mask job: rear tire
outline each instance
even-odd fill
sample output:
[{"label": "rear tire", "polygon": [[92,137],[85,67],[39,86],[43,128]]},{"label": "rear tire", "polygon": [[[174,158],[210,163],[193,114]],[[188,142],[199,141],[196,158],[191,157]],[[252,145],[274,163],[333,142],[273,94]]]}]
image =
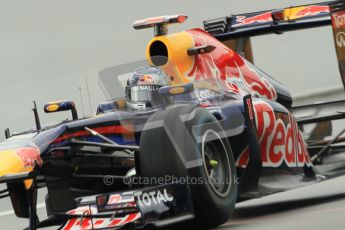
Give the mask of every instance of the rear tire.
[{"label": "rear tire", "polygon": [[204,227],[215,227],[220,225],[227,221],[234,209],[237,196],[237,186],[235,182],[236,172],[232,151],[228,140],[220,124],[214,116],[204,109],[184,105],[182,106],[174,106],[162,111],[156,112],[147,122],[141,135],[140,148],[138,159],[140,175],[144,177],[162,177],[169,175],[185,179],[184,181],[193,182],[189,184],[192,191],[194,206],[194,211],[197,223]]}]

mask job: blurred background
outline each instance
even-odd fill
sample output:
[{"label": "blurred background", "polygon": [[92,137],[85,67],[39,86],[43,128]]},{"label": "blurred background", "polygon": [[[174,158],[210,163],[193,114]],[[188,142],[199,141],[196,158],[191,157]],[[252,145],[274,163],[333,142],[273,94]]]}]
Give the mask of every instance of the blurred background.
[{"label": "blurred background", "polygon": [[[132,22],[137,19],[168,14],[184,13],[190,17],[184,24],[172,26],[169,31],[177,31],[193,27],[202,27],[203,20],[235,14],[317,2],[319,1],[293,0],[276,1],[268,0],[253,1],[233,0],[219,0],[215,1],[197,0],[184,1],[180,0],[169,1],[149,0],[142,1],[126,0],[61,0],[57,1],[47,0],[0,0],[0,7],[0,139],[4,138],[3,130],[9,126],[11,131],[34,127],[34,119],[31,111],[33,99],[37,102],[42,123],[47,123],[54,120],[66,118],[68,113],[49,115],[43,113],[43,104],[49,101],[71,99],[75,101],[81,116],[87,116],[94,112],[98,103],[105,99],[98,85],[98,71],[106,67],[144,58],[146,44],[153,35],[153,30],[135,31],[132,27]],[[344,97],[336,60],[331,27],[322,28],[276,35],[263,36],[252,39],[256,65],[288,87],[296,99],[305,102],[331,99]],[[91,100],[89,104],[86,83],[87,78]],[[83,99],[84,115],[82,111],[80,93]]]}]

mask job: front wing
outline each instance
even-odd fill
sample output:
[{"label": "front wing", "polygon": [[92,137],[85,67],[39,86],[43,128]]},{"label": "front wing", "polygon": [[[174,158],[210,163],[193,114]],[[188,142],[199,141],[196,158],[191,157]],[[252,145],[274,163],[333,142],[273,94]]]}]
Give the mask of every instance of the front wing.
[{"label": "front wing", "polygon": [[174,223],[181,222],[194,218],[192,200],[190,189],[188,186],[183,185],[169,184],[129,191],[104,194],[95,196],[83,197],[77,199],[77,207],[65,214],[56,214],[57,218],[67,222],[59,229],[66,230],[104,229],[135,229],[151,225],[158,227],[163,227]]}]

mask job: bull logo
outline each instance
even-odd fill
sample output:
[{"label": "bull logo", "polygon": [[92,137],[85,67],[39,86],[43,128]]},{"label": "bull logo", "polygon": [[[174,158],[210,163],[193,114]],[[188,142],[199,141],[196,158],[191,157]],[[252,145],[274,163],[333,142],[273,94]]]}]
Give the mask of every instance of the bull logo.
[{"label": "bull logo", "polygon": [[144,75],[143,77],[142,75],[139,79],[139,84],[154,84],[154,81],[152,77],[148,75]]},{"label": "bull logo", "polygon": [[336,39],[336,43],[338,46],[339,47],[345,47],[345,32],[339,32],[338,34],[337,32]]}]

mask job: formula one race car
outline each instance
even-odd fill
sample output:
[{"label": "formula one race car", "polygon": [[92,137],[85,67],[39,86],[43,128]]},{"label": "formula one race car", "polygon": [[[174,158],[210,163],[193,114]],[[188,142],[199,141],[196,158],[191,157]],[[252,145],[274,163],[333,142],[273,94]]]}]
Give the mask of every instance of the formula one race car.
[{"label": "formula one race car", "polygon": [[[328,25],[332,25],[342,78],[345,83],[345,1],[330,2],[233,16],[204,22],[205,29],[191,29],[169,35],[166,28],[171,24],[184,22],[187,17],[183,15],[165,16],[136,21],[133,25],[135,29],[154,28],[154,38],[148,43],[146,51],[147,66],[134,68],[125,75],[123,65],[115,74],[112,68],[101,71],[99,76],[103,80],[108,77],[117,80],[117,84],[102,84],[111,95],[121,92],[121,98],[103,102],[98,106],[97,115],[89,118],[79,119],[73,102],[67,101],[49,103],[43,107],[46,113],[71,110],[73,119],[51,126],[42,128],[35,105],[36,130],[12,134],[6,129],[6,140],[0,144],[0,182],[7,184],[7,189],[1,192],[1,197],[10,196],[16,216],[30,219],[30,229],[54,225],[59,225],[61,229],[103,229],[138,228],[148,226],[160,227],[189,220],[202,227],[213,227],[223,224],[230,216],[237,201],[258,197],[310,184],[345,172],[345,164],[336,157],[344,153],[344,146],[334,144],[345,140],[339,137],[345,130],[331,140],[325,139],[331,129],[331,120],[345,118],[345,113],[331,111],[345,105],[345,100],[298,107],[292,107],[292,97],[286,88],[253,65],[249,37],[258,35]],[[42,221],[38,219],[36,210],[37,188],[47,187],[46,201],[47,219]],[[300,130],[305,129],[304,125],[317,123],[307,140]],[[122,85],[123,76],[127,77],[123,89],[115,89]]]}]

